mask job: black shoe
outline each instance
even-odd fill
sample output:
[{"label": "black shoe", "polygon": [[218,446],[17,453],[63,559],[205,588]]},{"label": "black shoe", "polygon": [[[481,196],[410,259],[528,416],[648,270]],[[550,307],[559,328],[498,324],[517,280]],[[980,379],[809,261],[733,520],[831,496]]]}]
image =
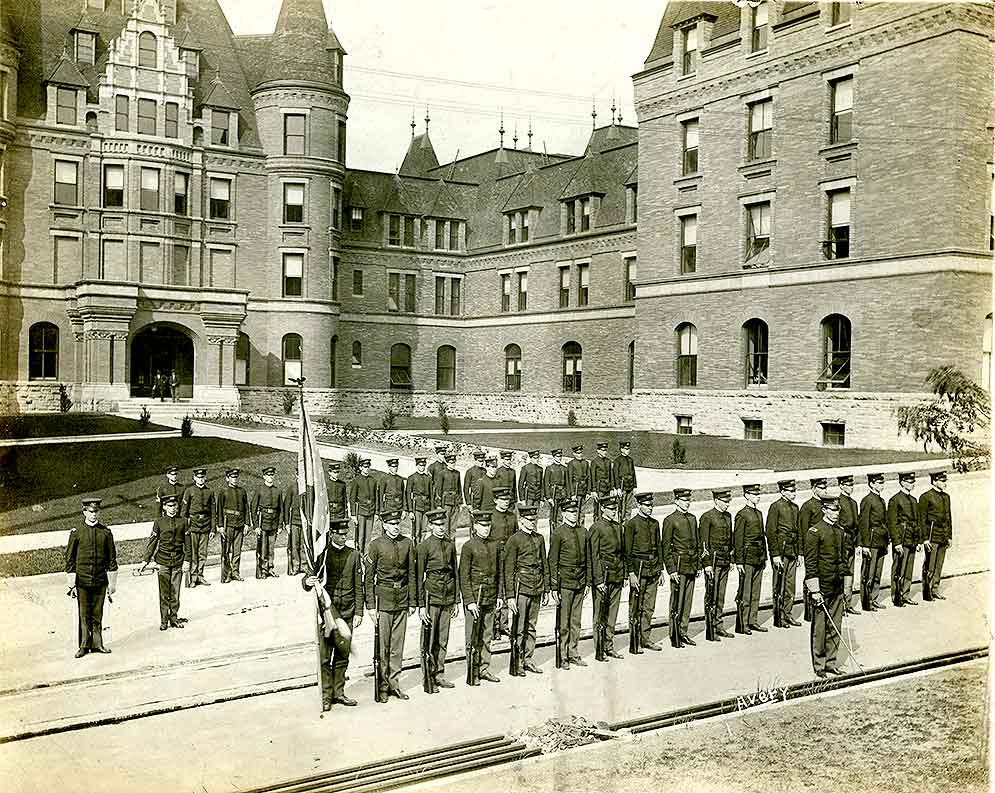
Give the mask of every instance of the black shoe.
[{"label": "black shoe", "polygon": [[354,707],[358,705],[357,701],[347,696],[344,695],[340,697],[333,700],[333,704],[340,704],[349,707]]},{"label": "black shoe", "polygon": [[794,627],[798,627],[802,625],[802,623],[796,620],[792,617],[788,617],[785,621],[788,625]]},{"label": "black shoe", "polygon": [[175,618],[178,623],[184,624],[188,622],[189,622],[188,618],[180,617],[178,616]]},{"label": "black shoe", "polygon": [[820,678],[825,678],[828,674],[824,671],[817,671],[816,670],[815,675]]},{"label": "black shoe", "polygon": [[[500,679],[495,676],[488,671],[480,672],[479,679],[489,682],[496,683],[500,682]],[[524,672],[520,672],[518,676],[525,676]]]},{"label": "black shoe", "polygon": [[757,624],[753,624],[748,627],[753,631],[760,632],[766,632],[769,630]]},{"label": "black shoe", "polygon": [[388,689],[388,697],[392,696],[397,698],[401,700],[408,700],[410,699],[409,695],[398,689]]},{"label": "black shoe", "polygon": [[91,648],[90,652],[105,654],[111,654],[111,650],[104,647],[98,648]]},{"label": "black shoe", "polygon": [[734,634],[729,632],[724,629],[717,630],[717,635],[721,638],[734,638]]},{"label": "black shoe", "polygon": [[330,701],[326,701],[322,703],[322,712],[328,712],[330,711],[332,707],[332,703]]},{"label": "black shoe", "polygon": [[526,662],[523,667],[524,671],[535,674],[541,674],[544,672],[536,666],[530,662]]},{"label": "black shoe", "polygon": [[918,601],[914,599],[908,598],[903,601],[903,605],[911,605],[913,606],[918,605]]},{"label": "black shoe", "polygon": [[235,574],[237,575],[232,575],[230,580],[234,581],[238,581],[241,582],[245,580],[241,577],[242,576]]},{"label": "black shoe", "polygon": [[179,620],[171,620],[169,623],[170,627],[177,628],[184,628],[184,624],[183,623],[178,621]]},{"label": "black shoe", "polygon": [[657,643],[651,642],[646,642],[641,645],[642,649],[654,651],[661,651],[661,647]]},{"label": "black shoe", "polygon": [[570,663],[576,666],[582,667],[586,667],[588,664],[580,658],[570,658]]},{"label": "black shoe", "polygon": [[741,632],[746,635],[752,635],[752,630],[748,627],[741,631]]},{"label": "black shoe", "polygon": [[844,612],[848,615],[857,615],[861,612],[859,612],[851,606],[847,606]]},{"label": "black shoe", "polygon": [[200,578],[197,583],[200,585],[206,586],[210,586],[211,584],[206,579],[202,578]]},{"label": "black shoe", "polygon": [[75,654],[74,658],[80,658],[84,656],[88,653],[88,648],[79,648]]},{"label": "black shoe", "polygon": [[934,593],[932,597],[933,597],[934,600],[946,600],[945,596],[939,593]]},{"label": "black shoe", "polygon": [[165,631],[169,628],[168,623],[164,622],[160,624],[160,631]]},{"label": "black shoe", "polygon": [[625,657],[613,649],[607,650],[607,654],[610,658],[621,659]]},{"label": "black shoe", "polygon": [[436,685],[441,688],[446,688],[448,689],[455,688],[455,685],[451,682],[443,678],[439,678],[435,680]]},{"label": "black shoe", "polygon": [[569,670],[571,665],[569,660],[563,660],[558,668],[565,671]]},{"label": "black shoe", "polygon": [[845,672],[838,668],[834,667],[826,667],[825,672],[832,675],[841,676],[845,674]]},{"label": "black shoe", "polygon": [[685,645],[696,646],[696,642],[688,637],[684,636],[685,637],[681,637],[681,643]]}]

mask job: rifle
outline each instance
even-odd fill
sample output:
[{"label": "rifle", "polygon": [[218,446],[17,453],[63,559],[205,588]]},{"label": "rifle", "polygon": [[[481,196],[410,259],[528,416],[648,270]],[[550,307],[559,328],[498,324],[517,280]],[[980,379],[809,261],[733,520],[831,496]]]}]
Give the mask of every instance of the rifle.
[{"label": "rifle", "polygon": [[430,606],[430,597],[426,592],[426,620],[422,622],[420,636],[421,640],[420,644],[421,668],[423,679],[423,690],[427,693],[432,694],[437,692],[434,669],[434,643],[435,625],[431,617]]},{"label": "rifle", "polygon": [[[467,685],[476,686],[480,684],[480,672],[483,620],[482,613],[480,617],[475,617],[471,631],[470,638],[467,668]],[[481,604],[483,584],[478,591],[478,597],[476,601],[479,610],[483,608]],[[516,637],[512,636],[512,642],[514,642]]]},{"label": "rifle", "polygon": [[868,611],[871,607],[871,588],[873,571],[871,564],[871,553],[863,557],[861,569],[861,606],[863,611]]},{"label": "rifle", "polygon": [[678,648],[682,646],[680,630],[680,620],[682,605],[682,601],[683,583],[680,576],[680,561],[681,557],[679,553],[675,570],[678,577],[676,587],[671,580],[670,591],[670,602],[669,625],[670,639],[673,647]]},{"label": "rifle", "polygon": [[[516,576],[515,597],[516,611],[513,615],[510,627],[510,652],[509,673],[513,676],[523,676],[521,657],[521,643],[519,635],[522,622],[522,616],[518,607],[519,603],[520,581]],[[558,629],[558,616],[559,612],[557,610],[557,631]],[[559,653],[559,646],[557,643],[557,653]]]},{"label": "rifle", "polygon": [[258,533],[256,537],[255,555],[256,561],[255,578],[260,579],[266,577],[262,567],[264,563],[262,549],[262,535],[263,531],[261,518],[258,521]]},{"label": "rifle", "polygon": [[560,669],[563,663],[562,652],[561,629],[561,622],[562,602],[561,593],[558,588],[557,592],[558,598],[557,598],[554,630],[555,642],[555,668]]},{"label": "rifle", "polygon": [[[902,589],[904,584],[905,574],[908,565],[906,557],[907,553],[905,543],[908,527],[904,522],[903,526],[900,544],[897,549],[893,548],[897,557],[897,563],[893,562],[891,591],[892,589],[892,599],[895,606],[903,606],[903,600]],[[913,551],[913,559],[912,563],[914,564],[914,548]]]},{"label": "rifle", "polygon": [[[381,659],[381,643],[379,627],[381,615],[379,607],[379,598],[375,596],[375,606],[376,618],[374,624],[374,651],[373,664],[375,687],[375,701],[378,703],[384,703],[388,701],[386,676],[385,676]],[[376,580],[373,587],[376,588]]]},{"label": "rifle", "polygon": [[922,592],[923,600],[934,600],[932,583],[933,567],[933,562],[935,558],[935,551],[932,547],[932,535],[935,522],[931,522],[927,542],[931,548],[924,550],[924,559],[922,581]]},{"label": "rifle", "polygon": [[642,638],[641,619],[643,588],[642,572],[644,562],[640,561],[637,577],[638,581],[635,597],[632,596],[630,584],[629,632],[629,654],[642,654]]},{"label": "rifle", "polygon": [[773,621],[774,627],[785,627],[785,622],[783,618],[784,599],[786,584],[786,574],[784,562],[785,541],[782,541],[782,548],[780,557],[782,561],[781,566],[774,565],[772,573],[773,605]]},{"label": "rifle", "polygon": [[226,582],[230,580],[231,568],[231,562],[229,556],[229,545],[227,539],[227,516],[223,517],[223,525],[221,535],[222,572],[221,579],[222,583]]},{"label": "rifle", "polygon": [[714,641],[716,637],[715,625],[716,619],[715,613],[717,592],[716,581],[717,577],[715,571],[716,552],[713,551],[712,558],[712,573],[705,576],[705,601],[704,605],[706,621],[706,640]]},{"label": "rifle", "polygon": [[606,652],[609,639],[608,632],[608,621],[610,593],[607,581],[608,574],[606,565],[602,582],[606,590],[600,594],[600,608],[596,617],[597,624],[595,626],[595,659],[598,661],[608,661]]}]

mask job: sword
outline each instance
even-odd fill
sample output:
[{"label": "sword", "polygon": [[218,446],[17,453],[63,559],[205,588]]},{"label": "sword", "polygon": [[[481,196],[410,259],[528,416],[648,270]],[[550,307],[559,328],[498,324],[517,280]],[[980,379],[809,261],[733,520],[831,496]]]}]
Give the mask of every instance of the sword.
[{"label": "sword", "polygon": [[[859,669],[861,674],[867,674],[856,657],[850,645],[842,635],[831,618],[824,599],[822,600],[821,606],[828,622],[829,622],[837,636],[843,644],[852,659]],[[846,613],[844,609],[844,615],[841,615],[841,623]]]}]

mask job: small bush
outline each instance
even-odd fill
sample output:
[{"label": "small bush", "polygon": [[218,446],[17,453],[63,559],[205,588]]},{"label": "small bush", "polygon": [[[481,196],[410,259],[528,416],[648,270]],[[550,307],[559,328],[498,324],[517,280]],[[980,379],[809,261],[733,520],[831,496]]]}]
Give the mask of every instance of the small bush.
[{"label": "small bush", "polygon": [[191,415],[185,415],[181,422],[181,437],[186,438],[192,437],[194,433],[193,430]]},{"label": "small bush", "polygon": [[439,421],[439,426],[442,433],[448,435],[450,428],[447,405],[442,401],[437,401],[437,409]]},{"label": "small bush", "polygon": [[346,478],[355,478],[359,473],[359,466],[360,458],[359,454],[353,451],[348,451],[342,463],[345,469]]},{"label": "small bush", "polygon": [[396,429],[398,413],[393,406],[388,406],[384,411],[382,416],[381,425],[383,430],[392,430]]},{"label": "small bush", "polygon": [[288,389],[282,392],[282,405],[285,415],[290,415],[295,407],[297,400],[297,391],[295,390]]},{"label": "small bush", "polygon": [[672,462],[675,464],[686,464],[687,460],[687,456],[686,449],[682,442],[676,437],[673,442],[671,452]]},{"label": "small bush", "polygon": [[577,418],[575,413],[573,409],[569,409],[567,416],[567,422],[568,426],[573,427],[577,425]]},{"label": "small bush", "polygon": [[60,413],[68,413],[71,409],[73,405],[73,400],[70,398],[67,387],[60,382],[59,388]]},{"label": "small bush", "polygon": [[149,424],[151,419],[151,415],[149,410],[147,406],[143,406],[140,414],[138,419],[141,427],[146,428]]}]

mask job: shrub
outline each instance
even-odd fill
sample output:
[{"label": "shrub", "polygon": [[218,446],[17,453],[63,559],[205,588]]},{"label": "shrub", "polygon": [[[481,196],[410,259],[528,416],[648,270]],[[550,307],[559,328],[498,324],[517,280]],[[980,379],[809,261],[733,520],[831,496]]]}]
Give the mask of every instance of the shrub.
[{"label": "shrub", "polygon": [[573,409],[569,409],[567,416],[567,422],[568,426],[573,427],[577,425],[577,418],[575,413]]},{"label": "shrub", "polygon": [[679,438],[675,438],[673,442],[671,452],[672,462],[678,465],[687,463],[687,455],[685,447]]},{"label": "shrub", "polygon": [[437,402],[437,409],[439,421],[439,426],[442,433],[448,435],[450,427],[450,424],[448,414],[448,409],[446,404],[441,400]]},{"label": "shrub", "polygon": [[151,419],[151,415],[149,410],[147,406],[143,406],[140,414],[138,419],[141,427],[146,428],[149,424]]},{"label": "shrub", "polygon": [[359,454],[353,451],[348,451],[342,463],[345,469],[346,478],[353,478],[359,475],[359,464],[360,458]]},{"label": "shrub", "polygon": [[388,406],[384,411],[382,416],[381,425],[383,430],[394,430],[396,427],[398,413],[393,406]]},{"label": "shrub", "polygon": [[67,387],[60,382],[59,388],[60,413],[68,413],[71,409],[73,405],[73,400],[70,398]]},{"label": "shrub", "polygon": [[193,430],[191,415],[185,415],[181,422],[181,437],[186,438],[192,437],[194,433]]},{"label": "shrub", "polygon": [[285,415],[290,415],[295,407],[297,400],[297,391],[295,390],[288,389],[282,392],[282,405]]}]

